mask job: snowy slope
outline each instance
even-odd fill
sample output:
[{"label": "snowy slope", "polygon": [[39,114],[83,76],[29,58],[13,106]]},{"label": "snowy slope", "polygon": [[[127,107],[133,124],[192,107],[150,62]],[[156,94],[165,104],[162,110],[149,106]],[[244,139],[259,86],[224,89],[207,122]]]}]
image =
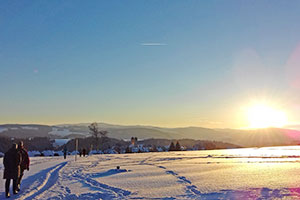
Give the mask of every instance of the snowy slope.
[{"label": "snowy slope", "polygon": [[[73,156],[65,160],[61,157],[32,158],[32,164],[25,177],[20,194],[12,197],[16,199],[139,199],[295,199],[300,198],[300,169],[299,165],[300,157],[300,147],[274,147],[272,148],[247,149],[204,151],[170,152],[158,153],[125,154],[109,155],[94,155],[85,158],[81,157],[75,162]],[[4,198],[4,179],[0,183],[0,199]],[[120,166],[120,170],[116,170],[116,166]],[[0,165],[0,171],[4,167]]]}]

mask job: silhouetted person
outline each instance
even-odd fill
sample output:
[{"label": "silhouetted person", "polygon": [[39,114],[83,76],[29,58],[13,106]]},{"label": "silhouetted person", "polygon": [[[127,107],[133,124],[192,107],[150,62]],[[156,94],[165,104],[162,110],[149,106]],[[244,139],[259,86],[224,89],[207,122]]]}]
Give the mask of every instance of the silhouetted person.
[{"label": "silhouetted person", "polygon": [[21,155],[20,173],[20,175],[18,179],[17,188],[18,191],[20,191],[20,186],[22,179],[25,170],[29,171],[30,160],[29,157],[27,150],[24,147],[23,141],[20,141],[18,146],[18,150]]},{"label": "silhouetted person", "polygon": [[13,179],[13,194],[17,194],[18,193],[17,188],[18,179],[20,175],[20,168],[21,160],[21,156],[18,150],[17,151],[18,145],[14,143],[12,147],[5,153],[3,161],[4,167],[4,179],[6,179],[5,188],[5,193],[7,198],[11,197],[9,191],[11,179]]},{"label": "silhouetted person", "polygon": [[64,152],[64,159],[66,159],[67,153],[67,147],[65,145],[64,149],[63,154]]},{"label": "silhouetted person", "polygon": [[84,147],[83,152],[83,157],[87,156],[86,155],[86,149]]},{"label": "silhouetted person", "polygon": [[82,150],[80,148],[79,152],[80,158],[82,155]]}]

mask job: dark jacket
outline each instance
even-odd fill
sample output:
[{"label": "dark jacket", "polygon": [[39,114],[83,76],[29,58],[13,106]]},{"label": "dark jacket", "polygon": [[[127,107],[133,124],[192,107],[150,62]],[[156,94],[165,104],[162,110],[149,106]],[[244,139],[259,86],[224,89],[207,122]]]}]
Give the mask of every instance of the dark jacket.
[{"label": "dark jacket", "polygon": [[18,148],[19,152],[21,155],[22,160],[20,166],[22,171],[23,170],[28,169],[29,171],[29,167],[30,161],[29,156],[27,150],[24,148],[19,148],[19,150]]},{"label": "dark jacket", "polygon": [[12,148],[6,152],[4,156],[3,162],[4,166],[4,179],[16,179],[20,176],[20,172],[21,156],[17,149],[14,149]]}]

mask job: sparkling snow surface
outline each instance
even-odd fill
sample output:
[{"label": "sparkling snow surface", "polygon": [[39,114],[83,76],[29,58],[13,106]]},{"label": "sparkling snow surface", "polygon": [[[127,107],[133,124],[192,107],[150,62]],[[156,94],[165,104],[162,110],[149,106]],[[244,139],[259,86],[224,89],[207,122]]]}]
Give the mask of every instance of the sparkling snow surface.
[{"label": "sparkling snow surface", "polygon": [[[25,171],[25,177],[21,187],[21,192],[17,195],[12,195],[12,199],[79,199],[300,199],[300,147],[274,147],[271,148],[223,150],[205,151],[194,151],[155,153],[93,155],[85,158],[81,157],[75,162],[74,156],[70,156],[65,160],[61,157],[33,157],[29,171]],[[0,183],[0,199],[4,199],[4,179]],[[1,159],[0,172],[4,171]],[[115,166],[121,166],[118,171]]]}]

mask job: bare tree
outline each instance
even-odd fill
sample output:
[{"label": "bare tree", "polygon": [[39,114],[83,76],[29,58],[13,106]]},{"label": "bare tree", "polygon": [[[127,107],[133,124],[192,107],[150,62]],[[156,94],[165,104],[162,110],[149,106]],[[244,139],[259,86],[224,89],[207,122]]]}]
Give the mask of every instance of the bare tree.
[{"label": "bare tree", "polygon": [[177,151],[181,151],[181,146],[177,140],[177,142],[175,146],[175,150]]},{"label": "bare tree", "polygon": [[175,146],[173,142],[172,141],[169,147],[169,151],[175,151]]},{"label": "bare tree", "polygon": [[88,127],[91,133],[95,139],[96,145],[97,150],[99,150],[99,145],[98,147],[99,141],[99,137],[102,138],[102,137],[106,137],[107,133],[107,131],[100,130],[97,123],[95,122],[91,124]]}]

